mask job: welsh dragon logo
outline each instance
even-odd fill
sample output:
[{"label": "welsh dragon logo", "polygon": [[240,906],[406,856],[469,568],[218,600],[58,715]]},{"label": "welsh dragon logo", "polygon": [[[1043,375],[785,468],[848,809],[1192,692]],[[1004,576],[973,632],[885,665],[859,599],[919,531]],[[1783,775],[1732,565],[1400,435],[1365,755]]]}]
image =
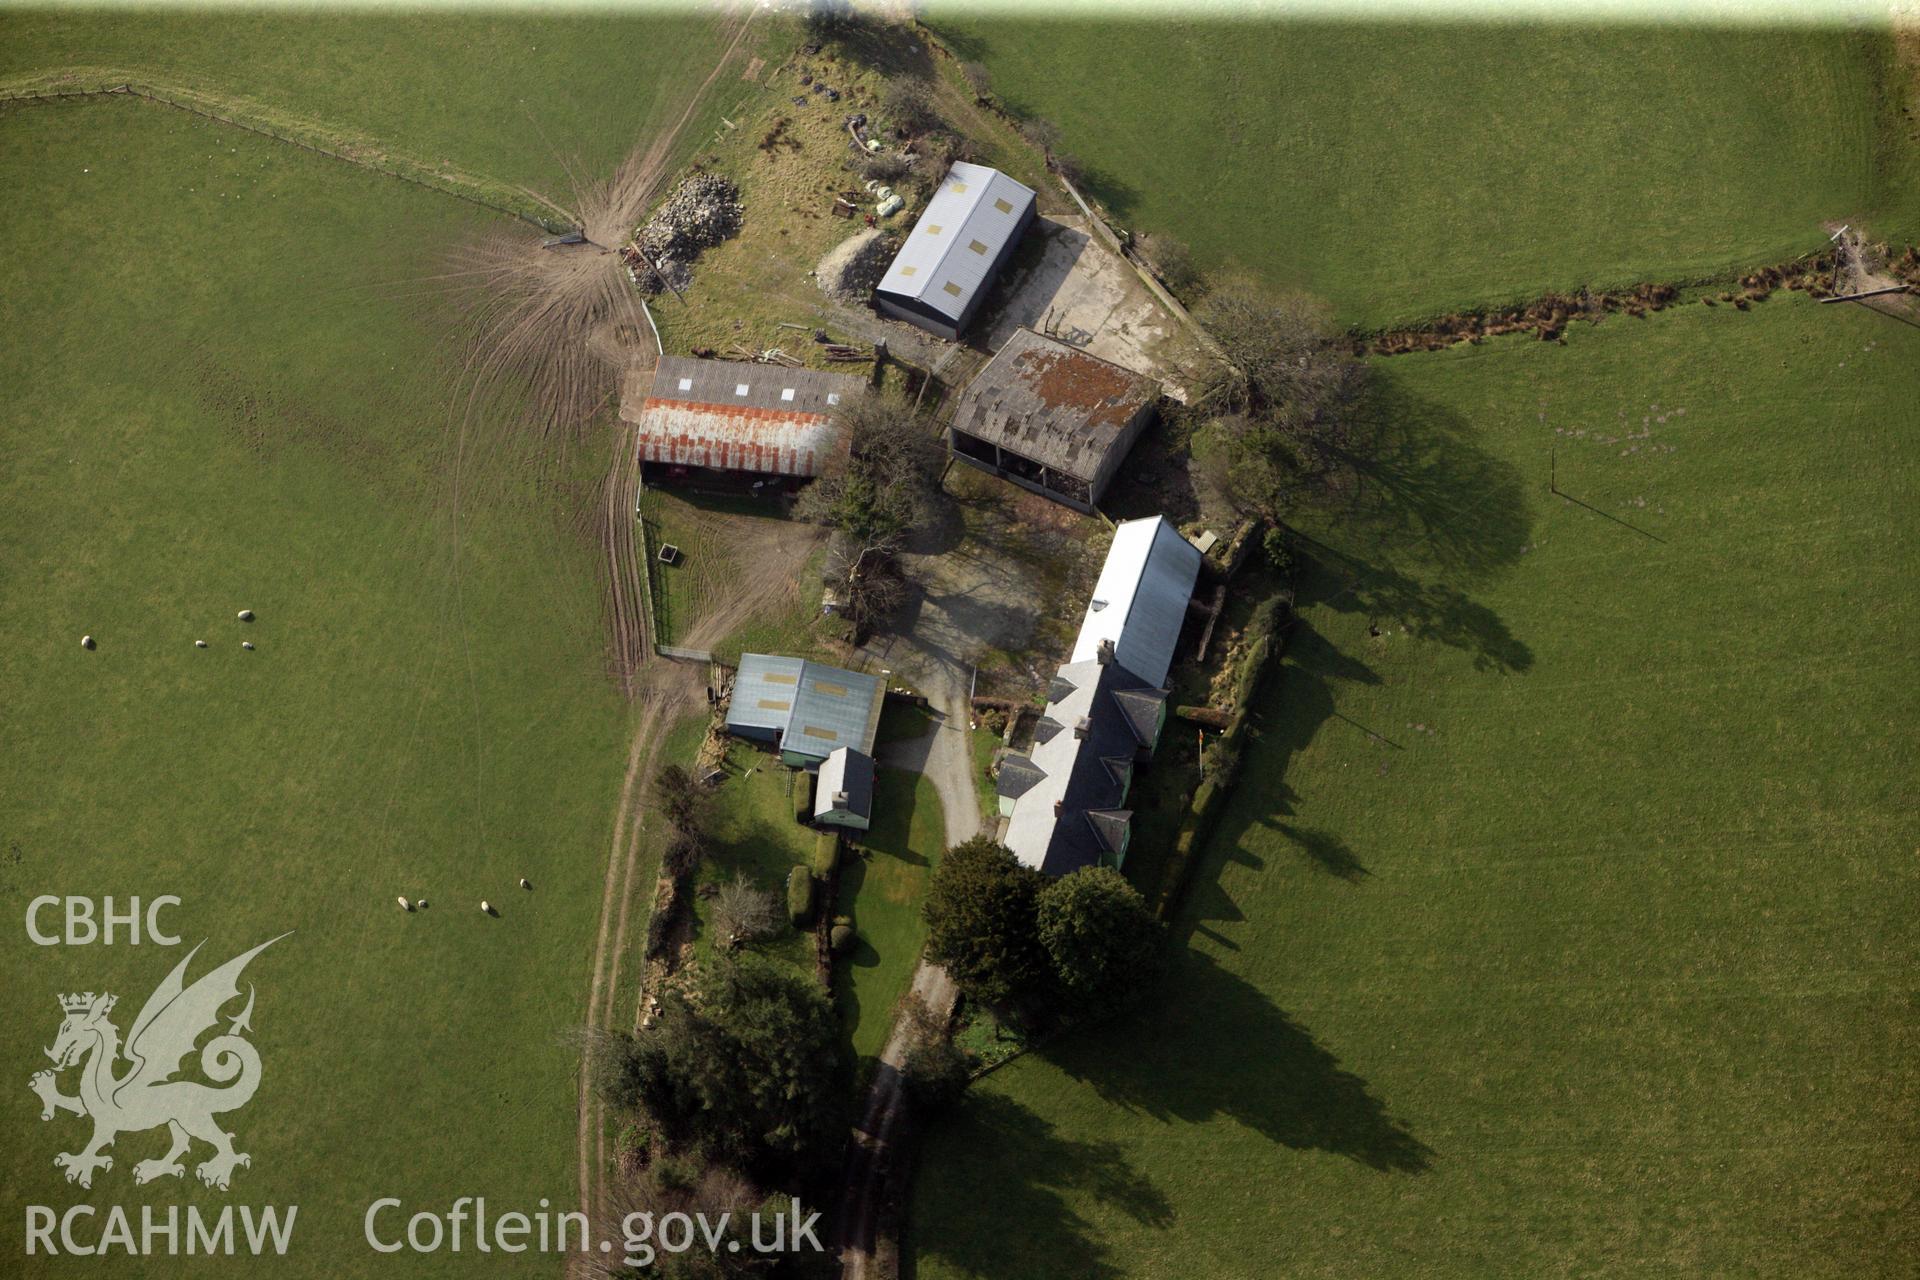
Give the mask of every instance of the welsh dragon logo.
[{"label": "welsh dragon logo", "polygon": [[[118,997],[90,992],[59,997],[64,1018],[53,1046],[45,1051],[56,1066],[34,1074],[29,1085],[43,1102],[42,1121],[62,1111],[93,1118],[93,1138],[82,1150],[53,1158],[70,1182],[89,1188],[96,1170],[112,1170],[113,1158],[102,1153],[119,1134],[167,1126],[172,1147],[160,1158],[139,1161],[132,1171],[136,1184],[185,1173],[181,1160],[195,1138],[214,1147],[214,1154],[196,1167],[196,1175],[209,1186],[227,1190],[235,1167],[250,1165],[250,1156],[233,1148],[234,1135],[224,1131],[214,1117],[243,1107],[254,1095],[261,1077],[260,1055],[242,1033],[250,1031],[255,992],[249,983],[245,1008],[198,1052],[201,1072],[220,1087],[174,1078],[202,1035],[219,1024],[221,1008],[239,996],[239,978],[247,963],[286,934],[251,949],[186,986],[185,971],[199,948],[197,944],[150,996],[133,1023],[123,1049],[118,1028],[109,1019]],[[59,1093],[57,1074],[82,1063],[77,1096]],[[123,1055],[132,1066],[117,1076],[114,1068]]]}]

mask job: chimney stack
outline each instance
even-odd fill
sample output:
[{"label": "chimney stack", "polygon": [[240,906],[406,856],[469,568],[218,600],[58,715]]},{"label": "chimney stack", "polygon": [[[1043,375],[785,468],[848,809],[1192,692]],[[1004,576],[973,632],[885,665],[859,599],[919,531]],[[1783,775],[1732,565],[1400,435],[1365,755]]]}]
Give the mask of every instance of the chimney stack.
[{"label": "chimney stack", "polygon": [[1084,740],[1090,735],[1091,721],[1089,716],[1082,716],[1076,722],[1074,733],[1077,739]]},{"label": "chimney stack", "polygon": [[849,792],[842,790],[834,792],[833,801],[834,806],[838,808],[845,808],[849,801]]},{"label": "chimney stack", "polygon": [[1097,662],[1101,665],[1109,665],[1115,661],[1115,649],[1114,642],[1110,639],[1102,639],[1099,643],[1097,649]]},{"label": "chimney stack", "polygon": [[1053,807],[1054,817],[1058,818],[1063,816],[1065,807],[1063,800],[1056,800]]}]

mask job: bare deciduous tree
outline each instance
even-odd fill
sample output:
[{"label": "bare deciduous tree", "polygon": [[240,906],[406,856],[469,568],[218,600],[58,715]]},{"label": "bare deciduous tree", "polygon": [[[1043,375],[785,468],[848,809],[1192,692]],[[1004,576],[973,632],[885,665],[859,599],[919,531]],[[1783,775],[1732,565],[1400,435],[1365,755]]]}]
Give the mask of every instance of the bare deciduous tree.
[{"label": "bare deciduous tree", "polygon": [[780,907],[772,893],[757,886],[743,874],[737,874],[734,878],[721,886],[713,901],[711,919],[716,934],[729,945],[743,945],[773,934],[782,924]]},{"label": "bare deciduous tree", "polygon": [[1225,355],[1198,382],[1192,408],[1205,416],[1217,445],[1229,494],[1246,511],[1272,519],[1280,517],[1305,490],[1330,482],[1361,460],[1358,405],[1365,385],[1366,367],[1332,337],[1323,307],[1299,295],[1269,296],[1238,282],[1214,291],[1195,312]]},{"label": "bare deciduous tree", "polygon": [[802,494],[795,508],[799,517],[838,530],[829,578],[846,601],[846,613],[857,628],[869,627],[901,602],[905,588],[892,561],[915,528],[928,524],[934,515],[944,451],[935,426],[900,398],[868,393],[842,404],[836,419],[849,447],[827,464],[822,473]]}]

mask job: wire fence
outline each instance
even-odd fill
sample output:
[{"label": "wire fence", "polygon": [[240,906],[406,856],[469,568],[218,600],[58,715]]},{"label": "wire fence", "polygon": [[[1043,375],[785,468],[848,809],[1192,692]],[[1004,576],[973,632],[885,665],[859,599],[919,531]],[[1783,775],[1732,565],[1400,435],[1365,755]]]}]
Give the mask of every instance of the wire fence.
[{"label": "wire fence", "polygon": [[146,84],[123,82],[87,88],[0,91],[0,105],[50,103],[65,101],[123,97],[148,101],[311,152],[366,171],[376,173],[518,219],[551,235],[580,229],[571,223],[511,206],[481,194],[466,185],[434,175],[427,175],[363,156],[350,155],[275,127],[222,113],[200,103],[182,100]]}]

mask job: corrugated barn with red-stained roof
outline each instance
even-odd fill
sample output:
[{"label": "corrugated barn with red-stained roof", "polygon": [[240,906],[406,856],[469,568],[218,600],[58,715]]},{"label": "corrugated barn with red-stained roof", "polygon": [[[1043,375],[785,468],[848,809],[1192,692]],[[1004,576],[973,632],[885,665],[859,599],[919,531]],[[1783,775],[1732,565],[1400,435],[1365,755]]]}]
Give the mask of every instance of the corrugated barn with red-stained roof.
[{"label": "corrugated barn with red-stained roof", "polygon": [[648,479],[738,480],[743,477],[776,477],[797,482],[818,476],[834,454],[847,448],[835,421],[837,406],[863,391],[864,380],[846,375],[767,364],[663,356],[648,387],[645,373],[637,374],[629,389],[645,388],[643,396],[628,396],[621,413],[638,426],[638,457]]},{"label": "corrugated barn with red-stained roof", "polygon": [[1161,389],[1153,379],[1022,327],[970,383],[959,399],[947,439],[954,457],[1083,512],[1093,511],[1154,413]]}]

